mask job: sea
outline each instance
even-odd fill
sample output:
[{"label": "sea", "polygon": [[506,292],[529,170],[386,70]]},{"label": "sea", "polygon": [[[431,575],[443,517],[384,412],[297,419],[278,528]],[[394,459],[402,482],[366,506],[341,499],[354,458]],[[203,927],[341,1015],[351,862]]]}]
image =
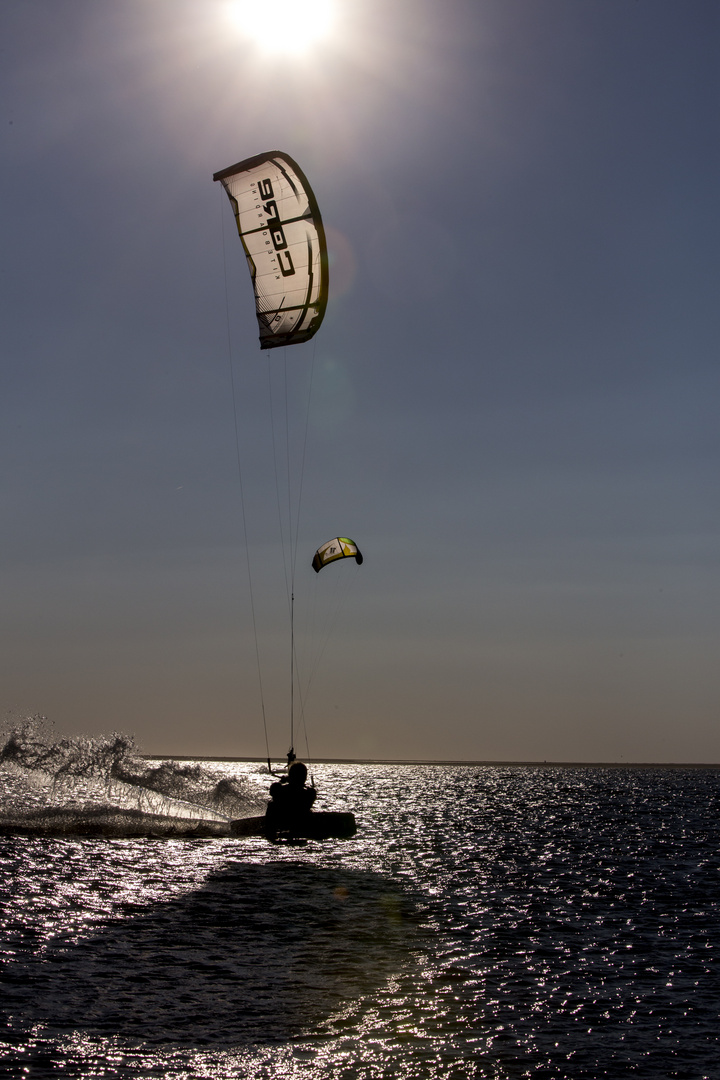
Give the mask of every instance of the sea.
[{"label": "sea", "polygon": [[320,809],[354,811],[359,826],[355,838],[294,846],[229,835],[229,820],[263,812],[270,778],[263,762],[147,760],[123,737],[53,741],[21,727],[0,742],[0,915],[2,962],[0,1075],[23,1078],[243,1078],[344,1080],[484,1078],[550,1080],[612,1078],[718,1080],[720,1067],[720,770],[714,768],[440,764],[312,764]]}]

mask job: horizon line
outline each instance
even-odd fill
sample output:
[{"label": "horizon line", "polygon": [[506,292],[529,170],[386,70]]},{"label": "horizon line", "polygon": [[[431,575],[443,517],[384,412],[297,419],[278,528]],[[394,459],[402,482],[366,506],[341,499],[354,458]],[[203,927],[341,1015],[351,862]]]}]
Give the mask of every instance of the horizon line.
[{"label": "horizon line", "polygon": [[[308,764],[395,765],[468,766],[472,767],[493,766],[520,767],[597,768],[655,768],[678,769],[720,769],[720,763],[674,762],[606,761],[525,760],[435,759],[381,759],[335,758],[324,757],[308,759]],[[236,762],[265,764],[266,758],[255,756],[173,755],[144,753],[140,756],[145,759],[191,761]],[[280,763],[283,768],[286,763]]]}]

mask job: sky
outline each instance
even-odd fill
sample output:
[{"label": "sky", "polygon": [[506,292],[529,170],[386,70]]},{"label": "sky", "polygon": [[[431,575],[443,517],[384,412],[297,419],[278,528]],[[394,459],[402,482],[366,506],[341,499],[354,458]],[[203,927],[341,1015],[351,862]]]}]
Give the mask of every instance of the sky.
[{"label": "sky", "polygon": [[[4,0],[0,8],[1,297],[0,342],[0,706],[6,723],[42,713],[60,736],[129,732],[147,754],[265,757],[283,758],[289,742],[289,617],[281,534],[289,472],[298,551],[294,583],[298,683],[294,705],[296,751],[311,758],[661,762],[720,762],[719,371],[720,5],[704,0],[334,0],[326,35],[294,51],[283,44],[281,5],[245,6],[225,0]],[[250,281],[228,201],[212,173],[268,149],[296,158],[314,188],[328,234],[331,292],[325,322],[310,344],[260,352]],[[314,549],[337,534],[355,538],[366,559],[311,571]]]}]

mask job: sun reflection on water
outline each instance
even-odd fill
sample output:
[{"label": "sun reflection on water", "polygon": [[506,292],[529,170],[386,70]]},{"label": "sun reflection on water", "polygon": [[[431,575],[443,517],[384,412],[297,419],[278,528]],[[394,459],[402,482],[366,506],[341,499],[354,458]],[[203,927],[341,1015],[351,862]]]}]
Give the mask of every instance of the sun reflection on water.
[{"label": "sun reflection on water", "polygon": [[314,768],[325,809],[355,809],[360,822],[357,840],[281,850],[258,840],[198,840],[5,838],[0,852],[5,888],[0,906],[4,956],[13,1006],[0,1061],[33,1067],[52,1058],[67,1074],[116,1078],[289,1077],[429,1080],[534,1077],[574,1080],[625,1075],[655,1080],[685,1058],[689,1076],[709,1075],[718,1050],[715,945],[720,905],[716,893],[720,820],[717,776],[713,773],[332,765]]}]

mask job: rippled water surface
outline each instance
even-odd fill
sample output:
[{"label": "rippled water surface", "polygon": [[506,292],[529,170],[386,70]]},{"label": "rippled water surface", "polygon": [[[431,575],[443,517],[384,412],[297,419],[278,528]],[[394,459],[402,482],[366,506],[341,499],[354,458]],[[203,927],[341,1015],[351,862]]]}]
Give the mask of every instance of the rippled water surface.
[{"label": "rippled water surface", "polygon": [[[345,765],[315,767],[321,809],[355,810],[359,832],[353,840],[280,848],[260,839],[104,838],[5,835],[0,840],[2,882],[3,1022],[0,1068],[16,1076],[145,1077],[489,1078],[716,1078],[720,1073],[720,986],[718,971],[720,884],[720,772],[713,770]],[[207,763],[255,813],[268,787],[259,765]],[[17,786],[41,780],[3,771],[6,798],[23,801]]]}]

